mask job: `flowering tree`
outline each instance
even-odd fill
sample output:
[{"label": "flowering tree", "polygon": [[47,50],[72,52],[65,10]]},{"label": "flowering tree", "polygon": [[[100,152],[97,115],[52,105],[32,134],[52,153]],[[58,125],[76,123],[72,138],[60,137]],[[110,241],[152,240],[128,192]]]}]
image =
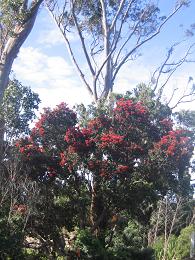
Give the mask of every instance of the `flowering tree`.
[{"label": "flowering tree", "polygon": [[[146,104],[146,100],[136,101],[135,97],[125,97],[119,99],[114,106],[113,110],[106,113],[101,113],[87,122],[86,127],[79,127],[76,113],[68,108],[64,103],[57,106],[54,110],[46,109],[36,124],[29,137],[18,141],[16,145],[22,155],[24,163],[31,166],[29,172],[32,178],[49,187],[50,195],[48,203],[56,200],[63,191],[65,209],[63,226],[68,223],[68,229],[70,230],[77,226],[81,228],[90,227],[90,230],[100,237],[107,228],[112,229],[125,211],[141,222],[146,223],[157,200],[169,192],[184,194],[183,186],[184,181],[189,184],[189,177],[188,170],[193,150],[193,134],[186,129],[175,128],[170,113],[166,113],[166,109],[161,104],[161,113],[156,114],[150,110],[150,106]],[[58,214],[55,206],[55,214]]]}]

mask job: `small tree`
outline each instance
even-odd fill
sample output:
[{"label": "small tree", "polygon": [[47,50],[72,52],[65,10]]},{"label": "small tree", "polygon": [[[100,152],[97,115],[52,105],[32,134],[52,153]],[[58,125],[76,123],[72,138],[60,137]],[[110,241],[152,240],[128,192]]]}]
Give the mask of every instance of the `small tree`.
[{"label": "small tree", "polygon": [[37,94],[33,93],[30,89],[21,85],[17,80],[11,81],[4,94],[3,104],[1,104],[0,116],[4,118],[4,128],[6,137],[6,141],[4,145],[4,153],[0,155],[3,157],[0,166],[0,230],[0,256],[2,259],[13,258],[23,258],[23,249],[22,251],[26,233],[26,226],[30,216],[34,213],[34,204],[37,200],[38,192],[37,184],[28,178],[27,174],[22,174],[21,169],[23,168],[16,149],[13,145],[14,139],[29,133],[29,124],[35,117],[35,110],[38,109],[38,105],[40,101]]}]

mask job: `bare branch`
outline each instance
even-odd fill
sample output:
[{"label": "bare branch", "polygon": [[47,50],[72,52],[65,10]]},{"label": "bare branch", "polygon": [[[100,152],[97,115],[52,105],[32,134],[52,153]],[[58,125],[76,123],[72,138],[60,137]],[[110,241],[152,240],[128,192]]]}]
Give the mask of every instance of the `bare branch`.
[{"label": "bare branch", "polygon": [[168,102],[167,103],[168,106],[171,102],[175,94],[175,93],[178,89],[179,88],[174,88],[172,92],[171,96]]},{"label": "bare branch", "polygon": [[[104,67],[110,58],[111,56],[114,52],[116,48],[121,35],[122,28],[125,20],[128,14],[129,10],[131,6],[134,1],[135,0],[133,0],[128,4],[127,9],[125,13],[121,22],[119,30],[116,38],[114,37],[115,38],[114,43],[115,41],[114,47],[112,47],[112,48],[106,57],[96,74],[95,79],[95,85],[98,78]],[[105,10],[105,8],[104,4],[102,1],[102,3],[104,7]],[[113,78],[112,81],[113,82],[114,82]],[[112,43],[111,45],[113,45]],[[105,24],[105,21],[104,22]]]},{"label": "bare branch", "polygon": [[[183,63],[188,62],[187,57],[191,54],[191,50],[194,46],[195,44],[192,44],[187,50],[184,56],[176,62],[168,62],[173,52],[173,48],[177,45],[179,45],[181,42],[173,45],[169,50],[167,56],[165,60],[160,67],[155,70],[151,78],[151,80],[150,84],[154,84],[153,92],[155,92],[157,89],[158,87],[158,99],[159,101],[162,96],[162,94],[165,87],[172,76]],[[161,85],[159,88],[159,81],[161,77],[164,74],[168,74],[167,78],[165,80]],[[171,102],[172,98],[172,95],[168,103],[168,104]],[[156,80],[155,78],[155,74],[158,74]],[[156,81],[153,83],[154,79]],[[175,93],[175,90],[172,92]],[[165,68],[168,67],[168,69]]]},{"label": "bare branch", "polygon": [[161,24],[155,32],[144,40],[142,41],[133,48],[122,60],[116,69],[114,75],[114,80],[116,76],[121,67],[131,54],[133,53],[144,44],[152,39],[160,33],[162,28],[176,13],[183,7],[183,3],[182,3],[178,5],[175,9]]},{"label": "bare branch", "polygon": [[158,86],[159,80],[162,72],[164,68],[167,64],[167,62],[169,59],[172,53],[173,49],[173,47],[171,47],[168,52],[167,56],[165,60],[161,66],[161,67],[156,70],[153,74],[152,79],[153,81],[156,72],[158,72],[157,80],[156,78],[155,80],[155,85],[153,89],[154,93],[155,92]]},{"label": "bare branch", "polygon": [[[191,50],[195,45],[195,44],[192,44],[187,50],[185,54],[181,59],[176,62],[168,63],[167,62],[170,58],[173,51],[173,47],[174,47],[182,42],[175,44],[169,49],[167,57],[165,60],[159,70],[159,67],[153,74],[153,78],[158,70],[158,76],[156,81],[155,86],[153,90],[154,92],[157,89],[159,81],[160,78],[162,73],[170,73],[168,77],[164,83],[162,84],[161,88],[162,90],[167,83],[173,74],[177,69],[179,67],[183,64],[183,63],[188,62],[187,57],[191,54]],[[171,67],[172,67],[167,70],[163,71],[163,70],[166,66]]]},{"label": "bare branch", "polygon": [[95,73],[90,60],[86,47],[86,45],[84,39],[84,38],[80,29],[79,26],[75,13],[74,9],[74,5],[73,1],[71,1],[72,3],[72,13],[75,25],[76,25],[76,27],[81,43],[83,51],[87,61],[87,63],[91,72],[92,76],[96,75],[95,74]]},{"label": "bare branch", "polygon": [[[177,101],[177,103],[173,106],[171,108],[171,109],[175,109],[179,104],[184,103],[189,103],[193,101],[195,101],[195,97],[193,98],[192,99],[192,95],[195,95],[195,93],[192,94],[192,93],[184,95]],[[189,100],[183,100],[187,97],[191,97],[191,99]]]},{"label": "bare branch", "polygon": [[[59,29],[62,34],[66,44],[67,48],[69,52],[70,57],[74,64],[76,68],[80,78],[81,78],[82,82],[84,82],[85,86],[86,86],[88,91],[91,96],[93,96],[93,92],[90,86],[86,80],[84,75],[81,69],[76,60],[72,49],[69,41],[63,28],[59,26],[58,27]],[[58,25],[58,22],[52,11],[50,10],[47,4],[46,5],[47,9],[52,17],[55,23]]]},{"label": "bare branch", "polygon": [[130,40],[134,34],[140,22],[139,20],[135,25],[131,33],[123,44],[120,48],[116,57],[115,61],[115,65],[114,66],[116,67],[121,53],[124,48],[126,45]]},{"label": "bare branch", "polygon": [[[125,0],[122,0],[120,3],[119,7],[114,18],[110,27],[110,31],[112,31],[115,25],[119,15],[120,15],[122,9],[125,3]],[[133,2],[133,1],[134,0],[130,1]]]}]

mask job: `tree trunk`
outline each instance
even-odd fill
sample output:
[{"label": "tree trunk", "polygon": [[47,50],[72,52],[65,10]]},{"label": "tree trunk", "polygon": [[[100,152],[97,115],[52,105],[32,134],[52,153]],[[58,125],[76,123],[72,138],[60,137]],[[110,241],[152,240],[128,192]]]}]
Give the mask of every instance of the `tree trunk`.
[{"label": "tree trunk", "polygon": [[107,224],[106,211],[101,193],[101,186],[99,176],[94,176],[93,179],[93,183],[91,199],[90,218],[91,221],[92,231],[97,237],[100,237],[101,235],[101,230],[103,230]]},{"label": "tree trunk", "polygon": [[9,76],[14,60],[17,56],[22,45],[27,38],[31,31],[34,25],[39,8],[40,4],[44,1],[43,0],[39,0],[36,5],[35,3],[34,5],[34,9],[32,6],[32,11],[26,21],[21,25],[16,25],[16,26],[13,30],[13,35],[15,36],[10,36],[3,50],[2,49],[2,54],[0,58],[0,102],[2,103],[4,92],[8,84],[9,80]]},{"label": "tree trunk", "polygon": [[111,91],[112,91],[113,86],[112,81],[112,71],[111,58],[109,58],[106,65],[106,70],[104,82],[104,90],[102,94],[100,99],[106,99]]},{"label": "tree trunk", "polygon": [[1,168],[2,164],[1,166],[2,159],[4,156],[4,136],[5,130],[4,132],[5,128],[4,129],[5,125],[4,120],[1,116],[0,119],[0,166],[1,164],[0,169],[1,172]]}]

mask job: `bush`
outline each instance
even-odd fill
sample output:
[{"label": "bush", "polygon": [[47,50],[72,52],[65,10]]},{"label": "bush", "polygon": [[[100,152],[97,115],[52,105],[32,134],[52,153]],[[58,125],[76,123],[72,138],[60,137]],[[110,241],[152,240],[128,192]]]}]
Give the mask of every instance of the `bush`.
[{"label": "bush", "polygon": [[[175,257],[176,253],[175,248],[177,244],[177,237],[175,235],[171,235],[169,239],[168,247],[167,250],[166,255],[166,259],[169,260],[175,259]],[[162,260],[164,253],[164,248],[165,244],[164,237],[159,237],[153,246],[153,248],[155,251],[155,259],[158,260]]]},{"label": "bush", "polygon": [[[181,230],[180,234],[177,238],[175,235],[171,235],[168,246],[166,255],[166,259],[169,260],[173,260],[171,259],[178,260],[182,260],[190,256],[190,238],[192,231],[195,231],[195,229],[193,225],[191,225]],[[155,254],[156,260],[160,260],[163,258],[164,250],[164,238],[160,236],[153,246],[154,251],[155,249]]]},{"label": "bush", "polygon": [[106,252],[101,242],[101,241],[91,234],[90,230],[86,229],[84,230],[78,230],[77,237],[75,243],[75,250],[76,252],[78,248],[80,251],[80,252],[82,259],[104,259],[108,259]]},{"label": "bush", "polygon": [[0,217],[0,259],[21,259],[22,255],[23,235],[22,229],[23,227],[21,219],[17,216],[14,218],[12,218],[12,221],[8,223],[7,219],[7,215],[3,215],[3,212],[1,212]]},{"label": "bush", "polygon": [[190,239],[192,231],[195,231],[195,229],[194,225],[191,225],[181,230],[181,232],[177,240],[176,255],[178,260],[183,259],[190,256]]},{"label": "bush", "polygon": [[144,243],[143,238],[144,237],[143,233],[144,233],[143,227],[134,221],[131,220],[122,232],[117,232],[117,235],[114,236],[112,245],[111,246],[109,250],[110,251],[112,255],[111,259],[124,260],[150,260],[154,259],[154,250],[150,248],[143,248]]}]

